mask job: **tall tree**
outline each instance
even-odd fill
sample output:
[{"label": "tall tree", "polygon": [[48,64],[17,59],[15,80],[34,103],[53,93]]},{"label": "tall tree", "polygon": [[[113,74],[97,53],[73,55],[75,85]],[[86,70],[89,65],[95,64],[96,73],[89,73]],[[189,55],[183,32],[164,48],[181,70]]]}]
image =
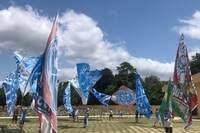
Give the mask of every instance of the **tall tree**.
[{"label": "tall tree", "polygon": [[115,84],[118,89],[121,85],[126,85],[128,87],[132,89],[135,89],[135,74],[136,70],[131,64],[127,62],[124,62],[119,65],[121,66],[117,66],[118,74],[115,75]]},{"label": "tall tree", "polygon": [[156,76],[152,75],[150,76],[145,78],[144,82],[147,95],[151,104],[156,105],[160,105],[162,98],[164,94],[164,92],[162,92],[162,89],[164,82],[161,82],[159,78]]},{"label": "tall tree", "polygon": [[194,56],[192,56],[192,60],[190,62],[191,73],[194,74],[199,73],[200,71],[200,53],[196,53],[196,55]]}]

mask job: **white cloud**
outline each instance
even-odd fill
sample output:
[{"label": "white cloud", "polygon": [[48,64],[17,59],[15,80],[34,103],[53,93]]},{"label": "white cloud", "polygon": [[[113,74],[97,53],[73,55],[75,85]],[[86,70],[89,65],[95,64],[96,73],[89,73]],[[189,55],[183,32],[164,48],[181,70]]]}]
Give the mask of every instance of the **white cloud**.
[{"label": "white cloud", "polygon": [[1,10],[0,11],[1,24],[0,29],[0,46],[1,50],[16,50],[29,52],[34,53],[38,53],[43,51],[44,45],[42,44],[45,44],[48,36],[48,32],[50,31],[49,27],[51,26],[51,23],[48,18],[39,15],[38,12],[33,10],[30,6],[26,6],[26,8],[14,7],[12,6],[7,9]]},{"label": "white cloud", "polygon": [[[75,64],[79,62],[86,62],[91,64],[92,68],[96,68],[100,69],[106,67],[111,68],[113,71],[122,61],[127,61],[137,68],[138,71],[144,76],[153,74],[158,76],[162,79],[168,79],[172,75],[173,67],[173,63],[163,63],[158,61],[145,58],[141,58],[135,57],[128,52],[124,47],[119,45],[119,43],[113,43],[106,40],[105,35],[101,28],[97,25],[99,24],[91,18],[84,14],[75,12],[72,9],[63,13],[60,17],[60,34],[58,39],[61,53],[60,52],[59,66],[62,66],[59,71],[59,75],[60,79],[71,78],[75,76],[74,68]],[[0,30],[0,46],[1,50],[26,50],[26,52],[31,54],[33,53],[38,54],[43,50],[51,25],[51,20],[47,17],[39,15],[38,11],[33,10],[30,6],[25,7],[27,8],[11,7],[4,10],[0,10],[1,25]]]},{"label": "white cloud", "polygon": [[200,11],[196,11],[192,16],[191,18],[187,19],[182,19],[178,21],[182,24],[180,26],[176,26],[175,29],[177,31],[181,34],[182,33],[185,35],[190,37],[194,39],[200,39]]}]

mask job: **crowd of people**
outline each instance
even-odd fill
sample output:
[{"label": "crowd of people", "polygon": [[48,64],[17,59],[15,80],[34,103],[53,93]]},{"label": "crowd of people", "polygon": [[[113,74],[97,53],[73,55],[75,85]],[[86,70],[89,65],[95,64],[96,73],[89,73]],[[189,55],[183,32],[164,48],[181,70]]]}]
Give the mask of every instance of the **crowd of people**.
[{"label": "crowd of people", "polygon": [[[158,123],[161,128],[162,124],[163,124],[163,128],[164,127],[166,133],[172,133],[172,119],[173,117],[169,110],[164,112],[166,112],[164,116],[164,122],[162,123],[161,120],[160,112],[159,112],[158,108],[156,108],[154,113],[155,115],[155,120],[153,124],[153,127],[156,128]],[[13,124],[17,124],[22,132],[23,132],[23,128],[27,113],[27,109],[25,107],[19,106],[17,106],[13,114],[12,122]],[[82,110],[83,112],[83,127],[86,128],[89,126],[89,119],[90,109],[88,108]],[[73,110],[73,111],[70,115],[72,118],[74,122],[77,121],[79,121],[79,109],[74,107]],[[142,114],[139,113],[136,108],[135,112],[134,117],[135,115],[135,122],[138,123],[140,118],[142,117]],[[113,117],[114,113],[112,109],[109,110],[108,119],[109,121],[113,120]],[[123,114],[123,112],[121,111],[119,112],[118,113],[118,118],[122,118]],[[103,114],[102,111],[100,116],[104,115]]]}]

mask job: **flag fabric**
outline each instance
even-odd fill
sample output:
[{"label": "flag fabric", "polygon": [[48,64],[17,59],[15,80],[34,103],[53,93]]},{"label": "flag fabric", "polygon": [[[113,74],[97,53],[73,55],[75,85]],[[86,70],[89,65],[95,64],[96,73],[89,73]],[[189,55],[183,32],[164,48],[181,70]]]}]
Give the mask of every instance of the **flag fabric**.
[{"label": "flag fabric", "polygon": [[18,79],[19,85],[19,87],[21,91],[22,96],[24,96],[29,92],[31,92],[31,89],[28,81],[29,81],[30,76],[32,71],[39,59],[39,57],[22,57],[19,53],[15,52],[15,56],[17,67],[19,70],[18,69],[19,75]]},{"label": "flag fabric", "polygon": [[16,62],[17,66],[16,70],[9,74],[9,76],[4,80],[2,85],[4,89],[6,97],[7,109],[9,115],[12,115],[15,108],[15,106],[17,98],[17,92],[20,87],[21,93],[23,96],[30,92],[30,87],[26,87],[28,83],[28,79],[30,76],[30,74],[37,61],[37,58],[31,57],[27,58],[22,56],[16,52],[15,53],[15,57],[14,55]]},{"label": "flag fabric", "polygon": [[101,93],[95,90],[97,89],[93,88],[92,87],[91,92],[96,98],[97,98],[100,103],[106,106],[108,106],[108,104],[111,98],[111,96],[103,93]]},{"label": "flag fabric", "polygon": [[78,80],[79,79],[75,78],[67,81],[70,82],[70,83],[76,91],[78,94],[82,99],[83,102],[85,99],[83,100],[84,97],[82,92],[81,91]]},{"label": "flag fabric", "polygon": [[143,87],[141,83],[141,79],[139,74],[137,72],[136,74],[136,105],[137,111],[141,114],[142,114],[148,118],[150,118],[152,114],[152,109],[150,104],[149,103],[148,99],[146,95]]},{"label": "flag fabric", "polygon": [[18,79],[18,75],[19,75],[17,70],[15,71],[14,71],[8,75],[6,79],[4,80],[2,84],[6,98],[7,111],[8,115],[12,116],[14,112],[15,108],[15,106],[17,98],[17,93],[19,84]]},{"label": "flag fabric", "polygon": [[173,80],[174,87],[173,88],[173,99],[176,104],[174,105],[173,106],[173,111],[176,112],[177,115],[181,117],[186,124],[186,128],[192,124],[192,112],[197,106],[197,94],[196,89],[192,80],[190,68],[189,64],[189,60],[188,55],[187,48],[184,42],[184,37],[182,34],[181,37],[178,48],[176,58],[174,71]]},{"label": "flag fabric", "polygon": [[57,20],[58,17],[56,17],[52,28],[48,38],[47,43],[45,50],[37,64],[34,68],[31,78],[31,83],[33,94],[33,101],[32,106],[37,113],[40,118],[41,132],[48,133],[56,133],[57,131],[57,90],[57,41],[56,36],[58,23]]},{"label": "flag fabric", "polygon": [[83,104],[87,104],[89,93],[90,90],[102,76],[102,72],[98,70],[90,71],[90,67],[89,64],[85,63],[79,63],[78,65],[77,63],[77,68],[78,80],[80,89],[79,91],[81,95],[80,95],[82,99]]},{"label": "flag fabric", "polygon": [[132,90],[127,87],[123,85],[119,88],[119,90],[114,93],[113,94],[111,98],[111,100],[117,104],[124,105],[131,105],[135,104],[136,99],[135,94],[133,91],[134,90]]},{"label": "flag fabric", "polygon": [[69,82],[64,92],[63,100],[64,106],[66,110],[68,113],[72,113],[73,111],[73,109],[71,103],[71,83]]},{"label": "flag fabric", "polygon": [[161,104],[159,110],[162,122],[165,127],[167,125],[165,124],[171,125],[172,123],[172,101],[173,103],[172,96],[173,85],[171,81],[172,80],[169,80],[167,89],[164,96]]}]

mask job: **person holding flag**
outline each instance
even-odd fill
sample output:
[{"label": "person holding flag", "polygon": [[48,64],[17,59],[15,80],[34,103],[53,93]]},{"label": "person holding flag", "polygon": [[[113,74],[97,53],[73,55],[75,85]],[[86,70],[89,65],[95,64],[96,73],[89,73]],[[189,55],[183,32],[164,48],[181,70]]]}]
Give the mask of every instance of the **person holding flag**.
[{"label": "person holding flag", "polygon": [[161,120],[163,125],[165,129],[165,132],[167,133],[171,133],[173,132],[172,127],[173,129],[172,124],[172,92],[173,86],[171,80],[171,78],[168,83],[168,86],[163,99],[159,109]]},{"label": "person holding flag", "polygon": [[173,102],[172,104],[173,108],[173,112],[174,112],[183,119],[183,120],[186,124],[185,129],[189,127],[192,123],[192,112],[197,106],[197,94],[196,89],[192,80],[190,65],[187,48],[184,42],[184,38],[183,33],[180,38],[180,40],[177,52],[175,63],[173,79]]}]

